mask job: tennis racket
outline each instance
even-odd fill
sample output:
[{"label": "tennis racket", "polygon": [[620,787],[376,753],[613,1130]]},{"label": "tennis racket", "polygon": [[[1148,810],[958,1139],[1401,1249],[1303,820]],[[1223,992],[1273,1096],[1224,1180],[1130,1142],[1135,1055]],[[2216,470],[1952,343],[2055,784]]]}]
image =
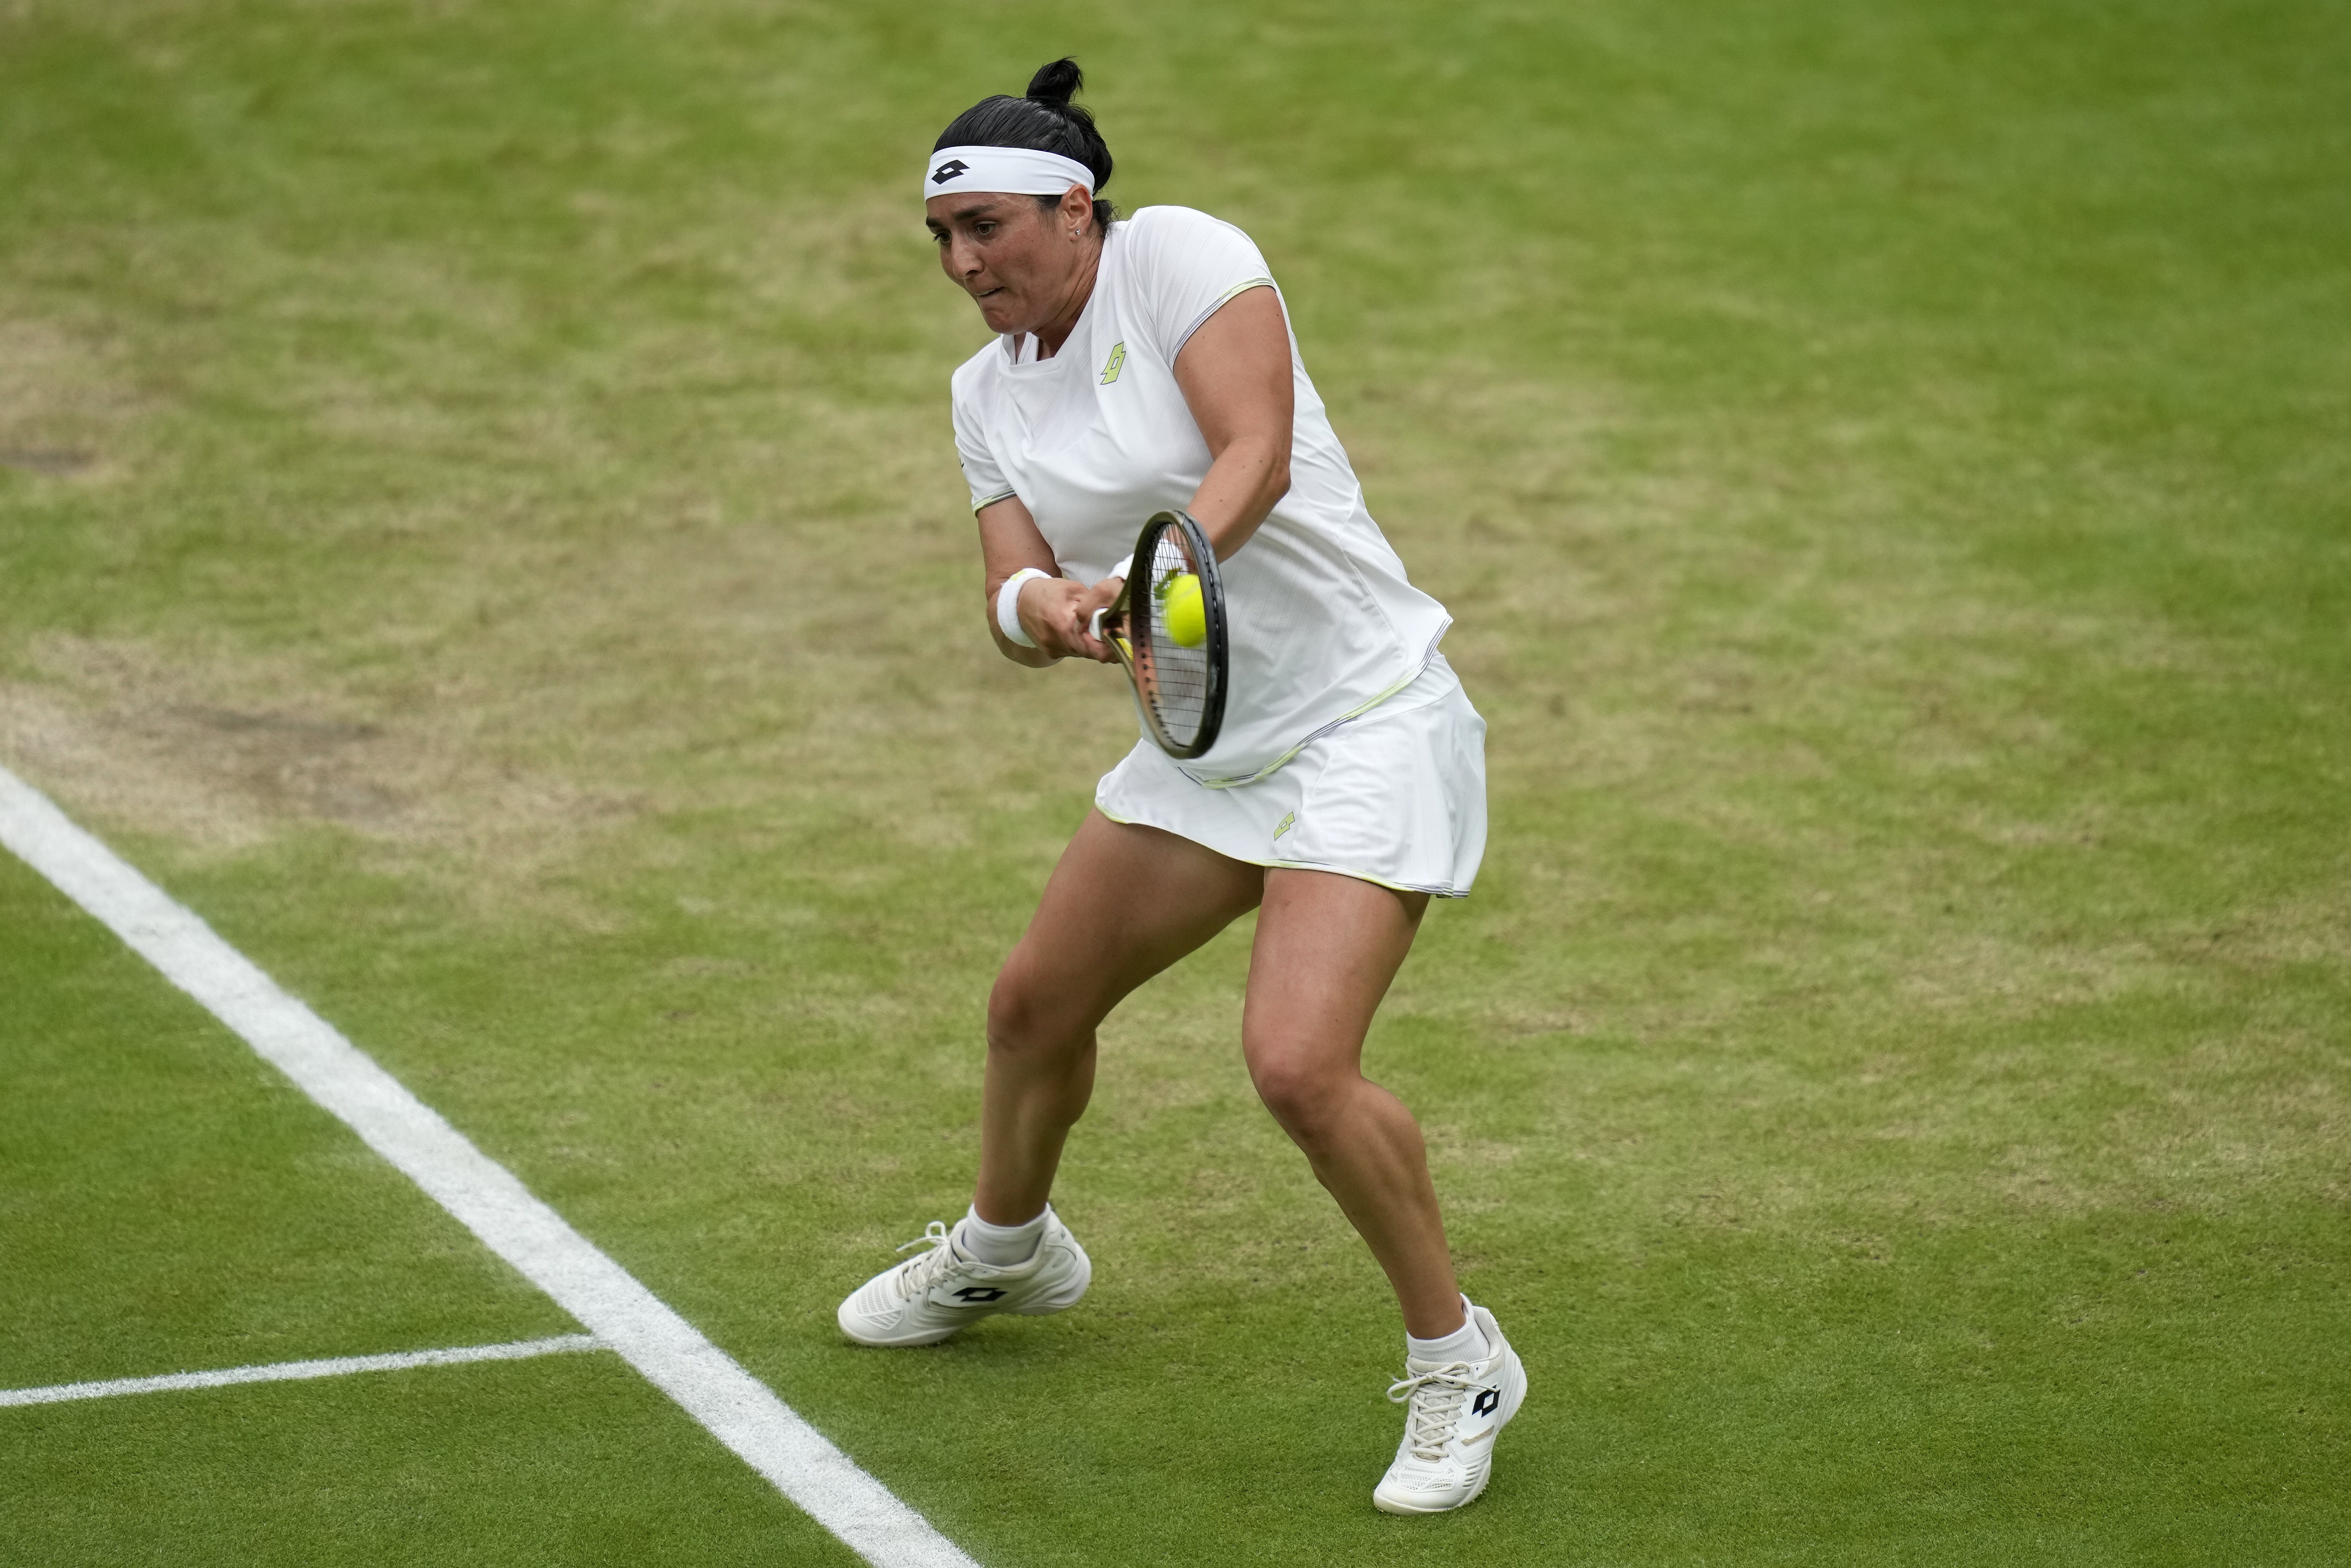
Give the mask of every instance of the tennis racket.
[{"label": "tennis racket", "polygon": [[1110,645],[1131,679],[1145,725],[1161,748],[1178,759],[1197,758],[1210,749],[1218,735],[1224,712],[1228,669],[1226,607],[1217,562],[1205,532],[1191,516],[1177,509],[1155,514],[1142,529],[1119,599],[1092,616],[1091,633]]}]

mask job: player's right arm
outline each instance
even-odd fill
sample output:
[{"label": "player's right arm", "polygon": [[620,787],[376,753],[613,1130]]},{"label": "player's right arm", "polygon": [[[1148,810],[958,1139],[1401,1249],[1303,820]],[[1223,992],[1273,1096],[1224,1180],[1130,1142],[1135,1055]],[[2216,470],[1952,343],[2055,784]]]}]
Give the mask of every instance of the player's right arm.
[{"label": "player's right arm", "polygon": [[[1109,663],[1113,656],[1108,648],[1087,633],[1088,616],[1103,596],[1060,575],[1059,565],[1024,502],[1009,496],[982,507],[977,514],[985,564],[984,618],[990,636],[1005,657],[1030,667],[1042,667],[1071,655]],[[1029,579],[1020,586],[1017,604],[1019,624],[1038,646],[1023,647],[1006,637],[998,621],[998,597],[1004,582],[1026,567],[1046,572],[1045,579]]]}]

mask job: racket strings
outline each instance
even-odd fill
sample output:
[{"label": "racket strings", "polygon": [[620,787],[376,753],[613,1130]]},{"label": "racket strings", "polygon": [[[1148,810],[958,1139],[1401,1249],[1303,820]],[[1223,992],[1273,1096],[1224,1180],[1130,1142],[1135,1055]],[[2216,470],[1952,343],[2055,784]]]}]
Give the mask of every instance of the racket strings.
[{"label": "racket strings", "polygon": [[1172,529],[1160,533],[1151,551],[1145,601],[1139,608],[1149,635],[1137,649],[1143,664],[1141,686],[1154,716],[1171,742],[1187,747],[1199,736],[1206,720],[1210,691],[1210,653],[1205,639],[1198,646],[1186,646],[1174,641],[1167,632],[1165,608],[1168,594],[1178,578],[1196,573],[1179,533]]}]

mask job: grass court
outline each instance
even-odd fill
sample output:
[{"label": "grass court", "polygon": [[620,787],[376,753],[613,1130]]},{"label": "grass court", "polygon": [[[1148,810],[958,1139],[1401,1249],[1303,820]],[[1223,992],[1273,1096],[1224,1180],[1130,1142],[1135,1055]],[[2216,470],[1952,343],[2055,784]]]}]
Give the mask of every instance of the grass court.
[{"label": "grass court", "polygon": [[[913,6],[697,0],[0,0],[0,758],[209,921],[984,1564],[2327,1564],[2351,1536],[2351,35],[2318,0],[1950,0]],[[1372,1039],[1367,1065],[1422,1117],[1468,1289],[1508,1325],[1533,1385],[1483,1500],[1442,1521],[1379,1516],[1367,1497],[1395,1441],[1396,1320],[1374,1266],[1251,1094],[1237,1050],[1243,927],[1116,1014],[1056,1199],[1099,1268],[1083,1307],[898,1354],[843,1343],[833,1303],[969,1193],[986,987],[1133,718],[1112,671],[1015,669],[987,644],[946,383],[984,330],[930,257],[913,178],[939,126],[1064,51],[1086,66],[1123,208],[1177,202],[1239,223],[1264,248],[1377,518],[1457,622],[1445,647],[1490,724],[1493,841],[1474,897],[1436,908]],[[25,864],[0,856],[0,1388],[529,1339],[574,1332],[567,1316]],[[0,1556],[32,1563],[841,1563],[852,1556],[612,1355],[580,1354],[0,1410]]]}]

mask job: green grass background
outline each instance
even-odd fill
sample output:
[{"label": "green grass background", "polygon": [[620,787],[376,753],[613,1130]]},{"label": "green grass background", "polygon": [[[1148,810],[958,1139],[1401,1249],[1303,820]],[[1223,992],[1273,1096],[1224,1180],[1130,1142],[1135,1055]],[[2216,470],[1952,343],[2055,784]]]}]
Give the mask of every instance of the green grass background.
[{"label": "green grass background", "polygon": [[[2329,1563],[2351,1537],[2351,47],[2321,3],[1030,5],[0,3],[1,756],[156,874],[987,1563]],[[1019,672],[987,646],[944,387],[982,330],[927,256],[911,172],[948,117],[1065,50],[1090,68],[1124,206],[1178,201],[1241,223],[1266,250],[1376,516],[1458,621],[1447,649],[1489,721],[1494,840],[1475,897],[1437,910],[1372,1040],[1371,1067],[1422,1114],[1469,1289],[1510,1326],[1535,1387],[1477,1508],[1444,1521],[1374,1515],[1397,1327],[1374,1268],[1251,1097],[1236,1051],[1240,930],[1123,1009],[1058,1199],[1100,1266],[1085,1308],[902,1356],[841,1345],[831,1304],[967,1190],[985,986],[1131,720],[1103,671]],[[560,1319],[21,870],[4,875],[7,1385],[549,1333]],[[0,1528],[54,1562],[842,1560],[841,1552],[615,1366],[577,1358],[0,1415]],[[126,1536],[149,1495],[185,1528]]]}]

